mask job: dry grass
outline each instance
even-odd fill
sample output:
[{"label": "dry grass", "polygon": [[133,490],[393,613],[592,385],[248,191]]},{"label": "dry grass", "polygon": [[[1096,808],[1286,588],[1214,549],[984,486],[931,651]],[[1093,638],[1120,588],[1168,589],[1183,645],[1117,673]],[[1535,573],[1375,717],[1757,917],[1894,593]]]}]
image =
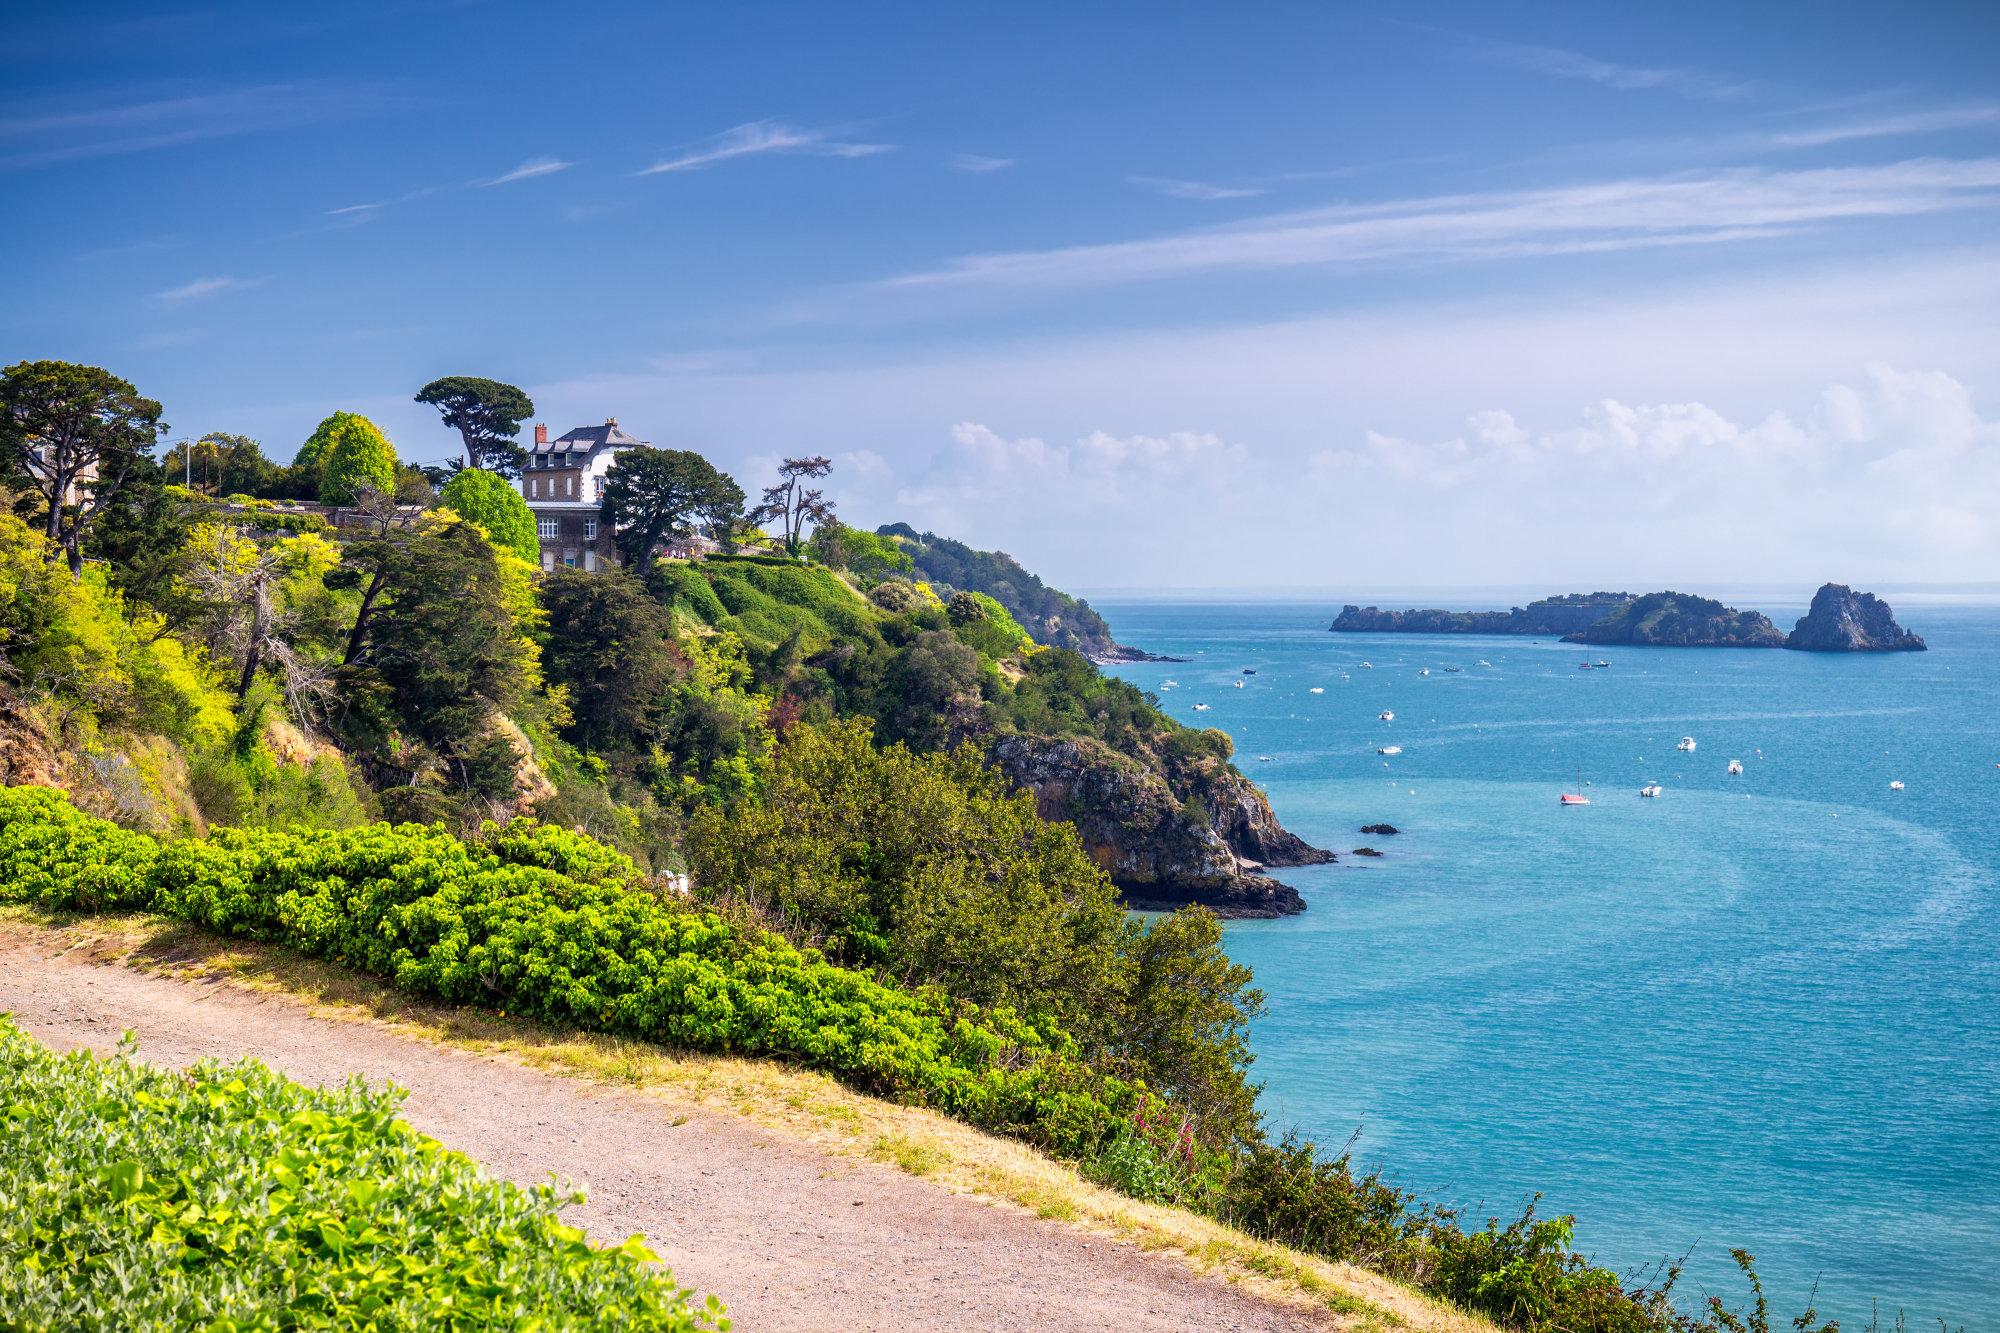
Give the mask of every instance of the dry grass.
[{"label": "dry grass", "polygon": [[62,935],[64,950],[166,976],[219,980],[241,989],[286,995],[304,1002],[318,1018],[379,1024],[401,1036],[517,1062],[548,1073],[647,1093],[672,1106],[718,1110],[813,1144],[831,1156],[887,1163],[945,1189],[1176,1257],[1201,1273],[1217,1275],[1275,1302],[1320,1310],[1338,1327],[1381,1331],[1399,1327],[1435,1333],[1496,1333],[1495,1326],[1359,1267],[1332,1263],[1256,1238],[1183,1209],[1144,1204],[1090,1183],[1073,1168],[1014,1140],[999,1138],[926,1109],[897,1105],[854,1092],[826,1075],[772,1061],[694,1054],[642,1042],[560,1029],[484,1010],[426,1003],[398,993],[379,980],[278,947],[230,939],[182,923],[144,916],[48,917],[13,909],[0,914],[23,928]]}]

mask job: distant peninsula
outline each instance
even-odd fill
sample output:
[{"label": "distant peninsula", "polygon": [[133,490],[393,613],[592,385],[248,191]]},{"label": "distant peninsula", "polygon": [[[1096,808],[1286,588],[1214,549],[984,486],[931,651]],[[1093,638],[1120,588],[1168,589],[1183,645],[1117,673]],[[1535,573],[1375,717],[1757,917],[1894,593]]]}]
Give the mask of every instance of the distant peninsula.
[{"label": "distant peninsula", "polygon": [[1636,600],[1631,593],[1594,592],[1550,597],[1504,611],[1457,612],[1438,609],[1391,611],[1348,604],[1329,628],[1336,632],[1563,636],[1587,628],[1605,617],[1624,610]]},{"label": "distant peninsula", "polygon": [[1617,612],[1563,638],[1565,642],[1606,645],[1785,648],[1787,636],[1759,611],[1740,611],[1712,599],[1670,591],[1645,594]]},{"label": "distant peninsula", "polygon": [[1871,593],[1856,593],[1847,586],[1827,582],[1816,592],[1807,615],[1801,618],[1783,646],[1795,650],[1825,652],[1861,652],[1928,651],[1924,638],[1901,628],[1894,619],[1891,607]]}]

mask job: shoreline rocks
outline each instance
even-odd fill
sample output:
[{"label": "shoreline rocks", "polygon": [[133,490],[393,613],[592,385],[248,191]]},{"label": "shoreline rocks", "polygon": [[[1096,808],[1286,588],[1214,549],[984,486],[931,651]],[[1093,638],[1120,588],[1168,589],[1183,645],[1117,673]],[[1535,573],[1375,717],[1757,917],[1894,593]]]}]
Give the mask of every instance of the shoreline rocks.
[{"label": "shoreline rocks", "polygon": [[1801,618],[1783,646],[1791,650],[1821,652],[1869,652],[1928,651],[1924,638],[1901,628],[1895,621],[1891,607],[1871,593],[1857,593],[1845,585],[1826,583],[1816,592],[1807,615]]}]

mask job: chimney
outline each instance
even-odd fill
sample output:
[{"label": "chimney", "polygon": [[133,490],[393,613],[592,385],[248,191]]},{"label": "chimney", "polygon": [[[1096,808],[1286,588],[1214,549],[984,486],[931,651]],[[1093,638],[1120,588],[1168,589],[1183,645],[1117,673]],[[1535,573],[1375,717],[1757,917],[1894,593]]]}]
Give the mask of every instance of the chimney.
[{"label": "chimney", "polygon": [[606,425],[614,427],[617,425],[617,420],[615,416],[607,418]]},{"label": "chimney", "polygon": [[538,446],[548,444],[548,427],[544,424],[537,424],[535,427],[535,442]]}]

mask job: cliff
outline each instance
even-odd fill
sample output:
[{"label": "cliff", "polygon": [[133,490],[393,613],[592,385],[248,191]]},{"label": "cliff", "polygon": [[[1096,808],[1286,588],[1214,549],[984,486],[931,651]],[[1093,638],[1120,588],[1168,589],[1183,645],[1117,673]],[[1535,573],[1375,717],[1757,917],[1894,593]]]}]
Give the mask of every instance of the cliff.
[{"label": "cliff", "polygon": [[1753,611],[1740,611],[1713,600],[1665,590],[1640,597],[1623,610],[1607,616],[1582,631],[1564,636],[1565,642],[1605,645],[1696,646],[1776,648],[1785,646],[1785,637],[1763,614]]},{"label": "cliff", "polygon": [[1924,638],[1903,629],[1895,622],[1891,607],[1870,593],[1856,593],[1845,585],[1829,583],[1817,590],[1807,615],[1801,618],[1782,646],[1789,649],[1819,652],[1858,652],[1927,651]]},{"label": "cliff", "polygon": [[1396,612],[1348,605],[1330,627],[1333,632],[1362,632],[1560,636],[1585,629],[1608,614],[1623,610],[1633,599],[1630,593],[1599,592],[1551,597],[1503,612],[1457,612],[1433,609]]},{"label": "cliff", "polygon": [[1295,890],[1261,874],[1265,868],[1327,863],[1336,858],[1283,830],[1257,787],[1221,760],[1161,755],[1152,763],[1115,751],[1093,738],[1013,735],[997,739],[990,752],[995,765],[1016,787],[1032,791],[1043,819],[1073,821],[1087,851],[1119,888],[1129,906],[1139,909],[1169,909],[1198,902],[1225,917],[1274,917],[1303,911],[1305,904]]}]

